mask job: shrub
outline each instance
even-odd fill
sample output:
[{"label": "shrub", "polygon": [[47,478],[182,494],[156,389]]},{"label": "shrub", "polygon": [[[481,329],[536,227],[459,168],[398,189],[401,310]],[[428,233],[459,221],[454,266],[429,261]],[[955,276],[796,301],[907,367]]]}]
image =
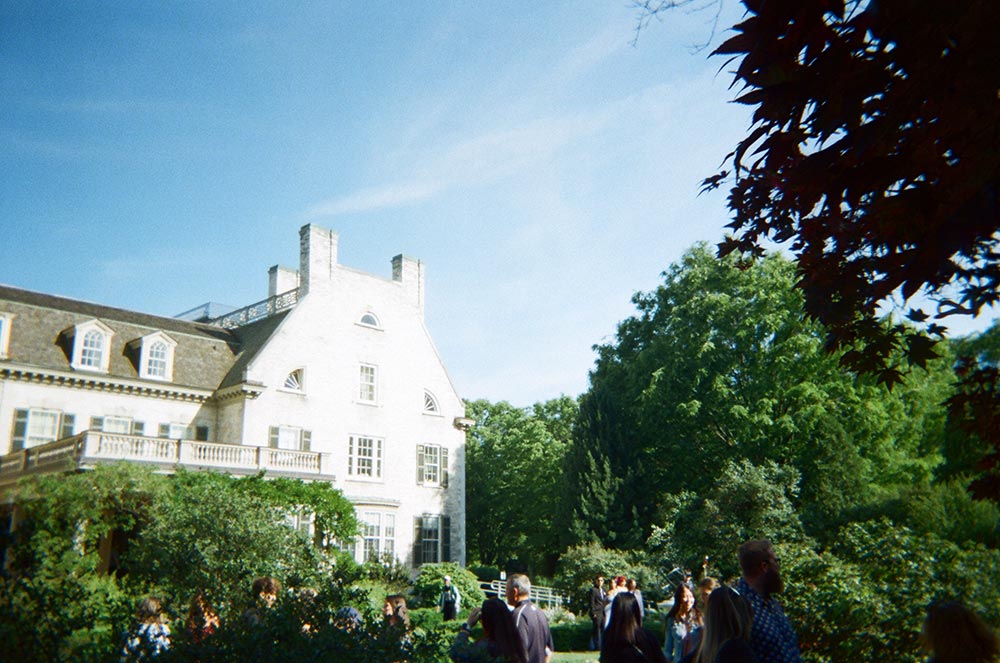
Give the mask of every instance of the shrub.
[{"label": "shrub", "polygon": [[423,564],[414,582],[411,592],[411,604],[415,607],[436,607],[443,587],[443,579],[446,574],[451,576],[453,585],[457,588],[461,598],[461,607],[466,610],[481,604],[485,599],[485,595],[479,586],[479,582],[475,575],[455,563],[440,563],[436,564]]}]

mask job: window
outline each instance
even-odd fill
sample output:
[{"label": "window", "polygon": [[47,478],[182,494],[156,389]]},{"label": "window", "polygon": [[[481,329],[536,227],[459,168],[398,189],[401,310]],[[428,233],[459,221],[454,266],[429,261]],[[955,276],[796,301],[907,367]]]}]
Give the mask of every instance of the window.
[{"label": "window", "polygon": [[375,328],[380,329],[381,327],[380,323],[378,319],[373,313],[369,311],[364,314],[359,320],[359,324],[366,326]]},{"label": "window", "polygon": [[75,416],[55,410],[37,409],[16,409],[14,413],[14,421],[11,452],[44,444],[73,436],[74,432]]},{"label": "window", "polygon": [[304,391],[304,369],[299,368],[292,371],[287,375],[283,384],[283,389],[300,393]]},{"label": "window", "polygon": [[155,332],[129,343],[129,348],[135,350],[137,345],[139,356],[139,377],[147,379],[169,381],[172,377],[174,355],[177,344],[174,340],[161,332]]},{"label": "window", "polygon": [[451,561],[450,548],[450,516],[425,514],[414,518],[414,564],[434,563]]},{"label": "window", "polygon": [[132,418],[120,416],[103,416],[105,417],[93,416],[90,421],[90,429],[109,433],[130,435],[128,434],[140,435],[144,435],[144,426],[143,422],[134,421]]},{"label": "window", "polygon": [[424,395],[424,413],[431,413],[435,414],[439,413],[439,409],[437,401],[433,395],[428,391],[425,390]]},{"label": "window", "polygon": [[158,438],[182,439],[200,441],[208,441],[209,437],[209,425],[193,423],[195,424],[166,423],[159,425]]},{"label": "window", "polygon": [[0,359],[7,358],[9,355],[10,331],[14,314],[0,312]]},{"label": "window", "polygon": [[382,478],[382,457],[383,443],[382,439],[369,437],[351,436],[349,440],[348,474],[352,476],[372,478]]},{"label": "window", "polygon": [[363,545],[363,561],[387,561],[395,559],[395,514],[372,512],[364,512],[361,517]]},{"label": "window", "polygon": [[437,445],[417,445],[417,483],[424,485],[438,485],[442,487],[448,487],[448,449]]},{"label": "window", "polygon": [[373,365],[365,364],[360,365],[360,383],[359,400],[363,402],[372,403],[376,403],[377,391],[377,367]]},{"label": "window", "polygon": [[311,539],[315,536],[315,514],[305,508],[301,508],[296,512],[288,514],[285,521],[288,526],[302,533]]},{"label": "window", "polygon": [[110,340],[114,333],[108,326],[97,320],[92,320],[77,325],[66,332],[73,340],[73,348],[71,366],[76,369],[107,372],[109,368],[110,356]]},{"label": "window", "polygon": [[297,427],[279,426],[273,426],[269,428],[269,447],[279,449],[302,451],[309,451],[311,446],[311,432]]}]

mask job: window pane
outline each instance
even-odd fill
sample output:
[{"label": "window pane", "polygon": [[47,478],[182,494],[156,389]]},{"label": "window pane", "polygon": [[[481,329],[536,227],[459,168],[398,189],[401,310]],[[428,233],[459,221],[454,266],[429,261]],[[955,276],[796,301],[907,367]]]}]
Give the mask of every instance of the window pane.
[{"label": "window pane", "polygon": [[439,470],[440,462],[440,447],[429,445],[425,447],[424,474],[425,482],[430,483],[438,483],[440,480],[440,474]]},{"label": "window pane", "polygon": [[42,444],[56,440],[58,436],[58,429],[59,413],[55,411],[39,410],[31,410],[29,417],[29,421],[27,435],[27,446]]},{"label": "window pane", "polygon": [[300,430],[296,428],[280,427],[278,433],[278,448],[289,450],[296,450],[300,449]]},{"label": "window pane", "polygon": [[130,418],[111,416],[106,416],[104,419],[102,428],[104,432],[119,434],[130,434],[132,421]]},{"label": "window pane", "polygon": [[104,336],[102,332],[95,330],[90,330],[84,335],[80,363],[84,366],[100,368],[103,366],[102,358],[103,356]]},{"label": "window pane", "polygon": [[302,369],[296,369],[287,376],[283,387],[290,390],[298,391],[302,391],[302,381],[303,373]]},{"label": "window pane", "polygon": [[362,365],[360,368],[360,391],[359,396],[360,400],[373,403],[376,399],[376,367],[368,365]]},{"label": "window pane", "polygon": [[168,353],[166,344],[161,341],[156,341],[150,346],[148,354],[147,374],[151,377],[156,377],[165,378],[167,375],[167,357]]}]

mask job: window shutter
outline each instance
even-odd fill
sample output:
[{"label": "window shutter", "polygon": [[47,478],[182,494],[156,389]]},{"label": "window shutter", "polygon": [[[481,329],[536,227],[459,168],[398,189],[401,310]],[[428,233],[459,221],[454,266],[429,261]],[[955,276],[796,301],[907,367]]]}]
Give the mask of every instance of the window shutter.
[{"label": "window shutter", "polygon": [[278,448],[279,435],[279,431],[278,427],[272,426],[269,429],[269,442],[268,446],[271,448]]},{"label": "window shutter", "polygon": [[159,424],[158,433],[158,437],[163,438],[170,438],[170,424]]},{"label": "window shutter", "polygon": [[441,524],[440,535],[441,557],[442,562],[451,562],[451,537],[450,516],[442,516],[440,520]]},{"label": "window shutter", "polygon": [[25,409],[16,409],[14,418],[11,451],[16,451],[25,448],[26,433],[27,429],[29,415],[29,411]]},{"label": "window shutter", "polygon": [[424,478],[425,474],[424,470],[425,460],[424,445],[417,445],[417,484],[423,484],[425,479]]},{"label": "window shutter", "polygon": [[382,439],[375,439],[375,453],[376,457],[375,462],[375,477],[382,477],[382,446],[383,442]]},{"label": "window shutter", "polygon": [[209,427],[206,425],[196,425],[195,428],[195,437],[194,435],[196,441],[208,441],[209,433]]},{"label": "window shutter", "polygon": [[145,431],[145,427],[144,422],[137,421],[133,420],[132,425],[132,434],[140,436],[144,435]]},{"label": "window shutter", "polygon": [[448,449],[444,447],[440,447],[440,478],[441,476],[440,484],[442,488],[448,488],[448,479],[449,475],[448,470]]},{"label": "window shutter", "polygon": [[90,417],[90,430],[103,431],[103,417],[95,416]]},{"label": "window shutter", "polygon": [[301,451],[311,451],[311,431],[307,430],[301,430]]},{"label": "window shutter", "polygon": [[348,475],[353,475],[353,468],[354,446],[354,437],[349,435],[348,465]]},{"label": "window shutter", "polygon": [[414,535],[413,558],[413,565],[417,566],[423,563],[422,546],[422,518],[419,516],[414,516]]},{"label": "window shutter", "polygon": [[74,427],[75,429],[75,415],[71,414],[67,414],[63,413],[61,419],[61,429],[60,438],[63,439],[71,437],[75,434]]}]

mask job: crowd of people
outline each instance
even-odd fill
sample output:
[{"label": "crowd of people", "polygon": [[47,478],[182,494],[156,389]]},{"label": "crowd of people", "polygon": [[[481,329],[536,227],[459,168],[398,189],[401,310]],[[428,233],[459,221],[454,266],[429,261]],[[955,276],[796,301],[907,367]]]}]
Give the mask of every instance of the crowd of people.
[{"label": "crowd of people", "polygon": [[[705,575],[696,585],[688,578],[674,589],[672,605],[665,616],[662,639],[643,626],[647,610],[636,580],[617,575],[605,592],[603,576],[596,576],[589,598],[593,649],[599,649],[601,663],[802,663],[796,632],[777,598],[784,588],[779,561],[769,540],[750,540],[738,548],[741,577],[725,586]],[[449,652],[454,663],[498,661],[505,663],[549,663],[555,649],[546,614],[531,602],[531,580],[524,574],[514,574],[507,580],[504,600],[492,597],[470,611]],[[930,605],[923,629],[924,644],[930,653],[928,663],[1000,663],[1000,638],[974,613],[956,601]],[[171,647],[171,634],[158,600],[149,596],[138,604],[135,627],[124,638],[122,661],[149,660]],[[220,617],[202,592],[193,597],[184,626],[190,643],[199,643],[216,633]],[[282,584],[273,577],[256,578],[251,589],[253,603],[239,618],[244,628],[253,628],[261,623],[278,598]],[[404,595],[387,595],[382,610],[384,630],[404,644],[410,639],[410,621]],[[456,617],[462,597],[447,575],[437,603],[446,621]],[[360,612],[349,606],[337,611],[334,625],[349,632],[363,624]],[[472,630],[481,623],[483,636],[473,642]],[[311,627],[304,621],[303,633]]]},{"label": "crowd of people", "polygon": [[[593,623],[592,647],[600,650],[600,663],[801,663],[802,659],[796,634],[777,597],[784,590],[779,561],[770,542],[766,540],[752,540],[740,546],[737,553],[742,576],[729,585],[720,585],[717,580],[705,575],[696,586],[688,578],[674,589],[672,605],[665,616],[662,647],[653,633],[643,627],[642,597],[620,576],[614,579],[610,591],[603,591],[604,577],[598,576],[590,593],[590,616]],[[924,643],[930,654],[927,663],[998,663],[1000,659],[1000,638],[974,613],[955,601],[929,607],[923,630]]]}]

